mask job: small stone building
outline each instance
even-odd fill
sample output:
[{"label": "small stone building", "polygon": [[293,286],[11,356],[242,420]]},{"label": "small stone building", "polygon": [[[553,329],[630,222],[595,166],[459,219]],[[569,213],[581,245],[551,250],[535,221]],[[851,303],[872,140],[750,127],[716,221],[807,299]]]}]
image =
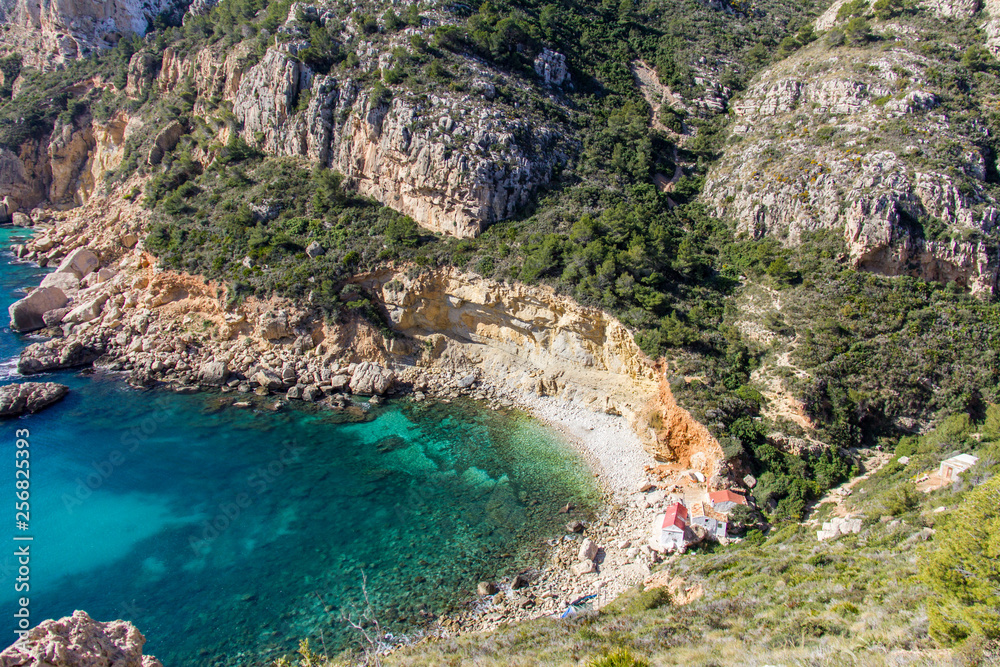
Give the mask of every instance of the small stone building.
[{"label": "small stone building", "polygon": [[978,457],[967,454],[959,454],[941,462],[938,475],[941,479],[947,481],[955,481],[961,473],[963,473],[978,462]]}]

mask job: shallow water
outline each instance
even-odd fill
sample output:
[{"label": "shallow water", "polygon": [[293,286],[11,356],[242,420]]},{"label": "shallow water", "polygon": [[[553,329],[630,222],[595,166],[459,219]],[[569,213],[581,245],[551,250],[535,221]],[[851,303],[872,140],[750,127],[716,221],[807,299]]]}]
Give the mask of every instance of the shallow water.
[{"label": "shallow water", "polygon": [[[14,528],[14,429],[27,427],[31,434],[31,610],[33,623],[83,609],[99,620],[126,618],[148,637],[147,650],[168,665],[259,664],[294,648],[303,636],[332,650],[354,641],[341,617],[361,610],[363,574],[376,613],[396,633],[410,632],[431,615],[442,614],[471,595],[478,580],[512,572],[536,561],[542,540],[560,533],[559,507],[570,501],[583,508],[596,508],[599,496],[587,465],[555,432],[520,414],[486,410],[472,403],[420,404],[398,401],[371,410],[367,421],[352,424],[305,407],[277,412],[221,408],[230,397],[210,394],[186,395],[132,389],[115,377],[64,372],[46,377],[72,386],[72,394],[44,412],[2,424],[10,472],[0,494],[10,493],[9,535],[22,534]],[[7,253],[0,260],[0,292],[12,303],[16,287],[36,283],[43,271],[25,264],[10,264]],[[13,374],[11,360],[31,338],[0,331],[0,373]],[[13,558],[0,559],[5,608],[15,609]],[[7,247],[20,230],[0,229],[0,247]],[[8,641],[15,639],[13,620],[6,613]]]}]

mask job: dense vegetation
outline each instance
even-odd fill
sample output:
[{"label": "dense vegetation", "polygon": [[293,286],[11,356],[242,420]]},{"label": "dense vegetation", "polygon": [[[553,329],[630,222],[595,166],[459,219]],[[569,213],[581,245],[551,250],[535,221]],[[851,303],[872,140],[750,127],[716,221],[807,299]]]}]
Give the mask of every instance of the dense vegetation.
[{"label": "dense vegetation", "polygon": [[[693,3],[636,7],[629,3],[592,5],[491,3],[453,11],[458,23],[437,28],[432,43],[417,43],[405,54],[394,52],[393,75],[381,79],[388,86],[460,85],[462,54],[474,54],[515,78],[530,79],[531,56],[546,45],[568,54],[577,86],[556,104],[527,88],[532,110],[561,114],[581,138],[581,150],[571,168],[518,219],[496,224],[475,240],[444,239],[420,231],[411,220],[344,192],[337,175],[290,161],[263,159],[246,145],[213,146],[213,125],[197,124],[145,190],[158,220],[147,243],[171,266],[228,281],[233,297],[276,292],[335,310],[360,300],[353,289],[341,294],[350,275],[390,262],[411,262],[413,270],[452,265],[498,279],[547,283],[583,302],[612,312],[633,329],[640,346],[653,357],[667,356],[678,379],[673,388],[680,401],[720,438],[728,456],[741,459],[762,482],[754,492],[763,508],[771,504],[773,519],[798,517],[809,502],[852,473],[853,466],[837,450],[871,445],[913,427],[906,419],[925,420],[959,411],[976,415],[997,395],[997,309],[951,288],[911,279],[889,279],[844,269],[842,244],[836,236],[818,234],[793,251],[769,239],[741,239],[696,202],[702,174],[720,149],[724,117],[686,118],[699,132],[680,146],[676,137],[650,128],[650,107],[636,90],[628,64],[639,58],[655,64],[662,80],[690,98],[701,93],[692,78],[702,58],[720,62],[719,80],[737,89],[778,50],[779,58],[816,40],[807,22],[809,7],[775,3],[732,17]],[[260,48],[288,11],[288,4],[224,0],[211,15],[162,32],[152,41],[186,48],[253,35]],[[768,402],[750,375],[780,351],[787,351],[799,372],[784,378],[818,428],[812,435],[789,421],[762,419]],[[739,301],[749,288],[779,291],[785,306],[763,322],[779,343],[748,340],[739,325]],[[306,19],[311,48],[299,55],[318,68],[354,77],[349,44],[331,43],[318,24]],[[345,14],[368,40],[420,23],[421,10],[413,6],[402,15]],[[795,437],[807,435],[833,446],[832,452],[802,456],[784,451],[769,435],[775,430]],[[672,172],[677,160],[687,171],[668,198],[650,183],[653,172]],[[223,152],[205,173],[189,156],[196,147]],[[956,65],[940,75],[954,82],[968,64],[955,54]],[[437,79],[426,71],[432,62],[451,74]],[[190,98],[174,110],[185,118],[194,110]],[[253,213],[254,206],[274,209],[274,218]],[[304,250],[315,242],[324,253],[312,258]],[[954,105],[965,88],[953,82]]]},{"label": "dense vegetation", "polygon": [[[998,620],[981,606],[996,605],[996,572],[988,567],[958,581],[942,574],[965,535],[974,534],[981,554],[996,556],[995,530],[979,533],[965,515],[995,523],[995,482],[970,495],[967,488],[947,489],[925,498],[912,491],[910,479],[954,451],[977,451],[984,460],[967,480],[987,481],[997,466],[1000,312],[996,303],[970,297],[957,286],[868,274],[846,268],[840,235],[817,233],[792,250],[771,239],[742,237],[697,201],[705,173],[724,145],[727,116],[663,108],[658,119],[672,131],[651,129],[651,109],[635,85],[630,64],[643,59],[684,100],[697,100],[716,83],[737,92],[766,64],[809,48],[890,48],[896,37],[872,31],[872,21],[890,18],[922,27],[926,11],[892,0],[844,4],[844,24],[822,36],[809,23],[822,7],[807,1],[733,2],[722,12],[694,0],[676,2],[499,0],[382,10],[374,5],[338,5],[326,25],[304,11],[294,32],[283,28],[291,1],[223,0],[207,15],[178,24],[162,16],[146,41],[122,39],[114,49],[50,73],[23,71],[17,57],[0,58],[0,146],[13,150],[58,128],[127,107],[156,127],[177,118],[188,132],[156,168],[142,160],[152,137],[136,137],[108,183],[120,183],[137,172],[149,177],[144,189],[130,192],[154,212],[146,246],[167,266],[225,281],[232,300],[275,293],[307,301],[331,314],[351,309],[379,322],[372,300],[349,284],[356,274],[392,263],[416,272],[451,265],[500,280],[541,283],[619,316],[648,355],[667,359],[676,398],[718,437],[727,455],[758,478],[753,495],[776,531],[751,531],[744,543],[680,558],[671,570],[705,586],[705,597],[681,609],[661,593],[636,593],[601,614],[504,630],[488,641],[468,637],[399,656],[401,663],[496,660],[530,652],[544,663],[595,658],[595,664],[627,664],[649,658],[659,664],[744,664],[746,648],[769,659],[839,665],[858,649],[908,650],[964,641],[972,653],[994,651]],[[431,235],[407,217],[349,192],[339,174],[297,160],[266,157],[239,138],[219,146],[220,128],[239,129],[221,100],[197,100],[188,81],[170,96],[126,100],[122,94],[131,55],[248,42],[252,61],[274,40],[308,39],[296,56],[315,70],[355,80],[390,97],[395,91],[470,90],[473,64],[504,73],[496,104],[526,117],[558,118],[579,147],[570,164],[517,218],[493,225],[476,240]],[[944,109],[956,123],[984,129],[981,149],[991,156],[1000,150],[1000,114],[982,112],[978,100],[995,95],[998,68],[972,23],[955,20],[919,47],[942,64],[933,72]],[[866,531],[818,547],[811,532],[796,524],[818,497],[859,469],[847,450],[879,446],[910,457],[909,464],[892,463],[858,488]],[[362,42],[387,44],[408,28],[422,26],[430,13],[446,19],[429,40],[417,35],[392,48],[389,67],[363,72],[356,52]],[[782,354],[790,361],[779,377],[801,400],[812,429],[775,412],[762,380]],[[535,86],[531,60],[545,47],[567,55],[575,86],[557,94]],[[934,146],[909,159],[944,170],[962,156],[957,146]],[[943,529],[923,570],[908,553],[930,525]],[[99,72],[112,85],[77,97],[70,84]],[[782,302],[747,327],[747,300],[751,298]],[[683,176],[668,196],[651,183],[655,173],[672,173],[679,163]],[[895,120],[878,129],[877,142],[898,141],[904,130]],[[923,239],[943,238],[939,222],[912,221]],[[966,509],[943,517],[932,508],[962,502]],[[815,140],[827,143],[853,139],[832,129]],[[784,446],[790,437],[809,445],[802,454]],[[12,98],[12,80],[20,74],[24,92]],[[341,42],[342,24],[354,25],[353,39]],[[939,428],[926,436],[915,435],[937,420]]]}]

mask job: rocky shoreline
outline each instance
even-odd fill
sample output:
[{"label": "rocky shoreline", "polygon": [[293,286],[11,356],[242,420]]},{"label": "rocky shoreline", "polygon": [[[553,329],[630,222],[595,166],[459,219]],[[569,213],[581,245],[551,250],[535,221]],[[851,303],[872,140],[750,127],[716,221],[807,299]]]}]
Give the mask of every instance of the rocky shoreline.
[{"label": "rocky shoreline", "polygon": [[422,341],[385,337],[361,318],[330,322],[317,312],[283,299],[248,300],[236,308],[225,306],[223,289],[198,278],[159,269],[133,233],[125,232],[117,239],[118,253],[94,247],[84,226],[50,228],[14,251],[20,258],[60,267],[44,279],[45,299],[29,296],[11,307],[11,314],[50,339],[26,347],[17,368],[28,376],[64,368],[89,366],[123,373],[131,384],[188,393],[209,389],[230,395],[233,408],[260,406],[279,410],[290,401],[304,401],[335,412],[359,409],[351,397],[365,395],[375,404],[385,399],[448,402],[463,396],[493,408],[519,408],[559,430],[589,462],[604,493],[604,508],[588,525],[574,519],[567,507],[566,535],[549,541],[544,564],[501,580],[481,583],[479,597],[465,603],[460,613],[436,619],[423,635],[450,636],[460,632],[489,630],[503,623],[560,613],[581,597],[598,608],[651,575],[651,567],[663,559],[662,551],[649,542],[651,521],[668,496],[650,483],[654,459],[625,416],[595,412],[592,394],[583,405],[566,398],[586,394],[570,384],[562,384],[563,396],[545,396],[547,386],[559,387],[560,376],[525,371],[519,379],[509,367],[498,372],[467,358],[449,358],[456,348],[441,344],[431,335]]}]

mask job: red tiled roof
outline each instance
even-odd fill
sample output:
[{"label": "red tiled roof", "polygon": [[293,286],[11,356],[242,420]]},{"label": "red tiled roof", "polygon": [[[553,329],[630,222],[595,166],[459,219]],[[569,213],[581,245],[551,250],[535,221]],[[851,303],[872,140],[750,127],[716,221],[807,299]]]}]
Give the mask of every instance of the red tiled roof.
[{"label": "red tiled roof", "polygon": [[746,498],[742,495],[733,492],[729,490],[722,490],[720,491],[710,492],[709,497],[713,505],[726,502],[731,502],[742,505],[747,505]]},{"label": "red tiled roof", "polygon": [[683,504],[678,502],[671,506],[666,512],[662,528],[674,527],[684,531],[688,514],[687,509]]}]

